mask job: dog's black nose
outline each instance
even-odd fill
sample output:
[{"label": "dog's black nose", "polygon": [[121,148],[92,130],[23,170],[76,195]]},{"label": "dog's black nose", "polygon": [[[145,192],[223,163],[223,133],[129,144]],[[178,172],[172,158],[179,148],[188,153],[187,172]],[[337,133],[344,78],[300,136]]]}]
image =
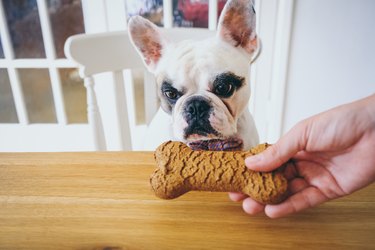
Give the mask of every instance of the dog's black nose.
[{"label": "dog's black nose", "polygon": [[195,98],[193,98],[186,103],[185,108],[186,119],[187,121],[205,118],[207,118],[209,114],[211,107],[207,100],[203,98],[199,97]]}]

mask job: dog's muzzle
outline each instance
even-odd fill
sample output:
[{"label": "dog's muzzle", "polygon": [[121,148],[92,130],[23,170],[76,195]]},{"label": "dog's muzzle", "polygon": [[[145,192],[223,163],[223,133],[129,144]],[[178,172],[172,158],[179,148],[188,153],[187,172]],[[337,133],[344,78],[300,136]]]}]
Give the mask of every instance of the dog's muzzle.
[{"label": "dog's muzzle", "polygon": [[[209,100],[201,96],[195,96],[187,100],[184,106],[183,112],[183,116],[188,125],[184,130],[184,135],[185,139],[189,139],[188,146],[194,150],[226,151],[239,151],[243,149],[243,143],[242,139],[236,138],[230,138],[222,139],[220,133],[215,130],[211,125],[209,121],[209,117],[213,111],[213,108],[210,103]],[[206,139],[211,138],[213,139]]]},{"label": "dog's muzzle", "polygon": [[218,135],[218,132],[214,129],[212,127],[209,121],[209,118],[212,111],[212,107],[207,99],[201,96],[193,97],[186,101],[183,111],[183,117],[188,125],[184,130],[184,135],[186,140],[190,135],[197,135],[205,136],[212,135]]}]

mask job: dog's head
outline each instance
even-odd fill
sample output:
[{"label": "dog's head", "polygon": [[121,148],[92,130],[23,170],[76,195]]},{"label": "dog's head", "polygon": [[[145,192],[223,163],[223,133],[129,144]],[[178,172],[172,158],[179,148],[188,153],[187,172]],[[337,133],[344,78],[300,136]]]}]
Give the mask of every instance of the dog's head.
[{"label": "dog's head", "polygon": [[184,41],[177,43],[172,43],[162,36],[157,26],[141,17],[132,17],[129,22],[129,31],[132,42],[142,57],[146,66],[156,77],[162,108],[173,117],[173,131],[176,138],[187,143],[195,143],[210,140],[221,140],[240,139],[238,133],[238,119],[247,108],[250,95],[249,74],[250,59],[257,47],[257,39],[255,31],[255,13],[251,0],[229,0],[223,10],[220,18],[216,37],[201,41]]}]

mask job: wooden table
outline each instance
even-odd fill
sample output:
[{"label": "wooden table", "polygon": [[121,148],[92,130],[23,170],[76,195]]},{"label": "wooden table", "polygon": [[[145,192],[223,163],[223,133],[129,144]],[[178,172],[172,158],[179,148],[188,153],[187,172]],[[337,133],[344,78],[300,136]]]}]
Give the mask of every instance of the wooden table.
[{"label": "wooden table", "polygon": [[138,152],[104,153],[0,153],[0,249],[238,249],[375,249],[375,184],[352,195],[286,218],[272,220],[263,215],[255,216],[246,215],[242,210],[240,203],[230,202],[225,193],[193,192],[174,200],[166,201],[155,198],[148,185],[149,176],[154,168],[153,154]]}]

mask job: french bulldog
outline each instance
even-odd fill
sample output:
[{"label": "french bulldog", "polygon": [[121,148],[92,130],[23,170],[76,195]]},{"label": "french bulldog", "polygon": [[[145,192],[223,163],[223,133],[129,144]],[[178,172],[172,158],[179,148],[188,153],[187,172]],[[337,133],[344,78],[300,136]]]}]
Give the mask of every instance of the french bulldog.
[{"label": "french bulldog", "polygon": [[226,4],[219,19],[218,29],[215,37],[199,41],[183,41],[176,43],[169,42],[161,33],[158,27],[149,21],[139,16],[135,16],[130,19],[128,25],[129,35],[132,43],[141,56],[148,70],[155,75],[161,106],[150,126],[145,149],[154,150],[158,145],[167,140],[178,140],[197,150],[246,150],[258,144],[259,139],[254,121],[249,111],[250,87],[250,60],[256,51],[259,44],[255,30],[256,16],[253,5],[252,0],[229,0]]}]

